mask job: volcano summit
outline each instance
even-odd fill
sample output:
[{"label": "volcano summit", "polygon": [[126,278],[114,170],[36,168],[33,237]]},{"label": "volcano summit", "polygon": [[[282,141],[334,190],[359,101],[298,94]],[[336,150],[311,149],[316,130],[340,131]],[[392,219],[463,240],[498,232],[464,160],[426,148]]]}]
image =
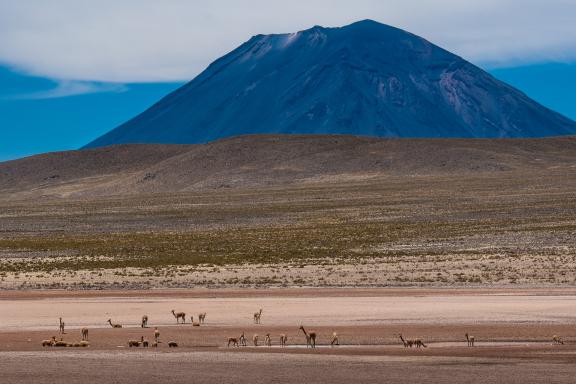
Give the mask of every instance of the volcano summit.
[{"label": "volcano summit", "polygon": [[366,19],[341,28],[314,27],[299,33],[255,36],[233,51],[211,64],[204,72],[139,115],[85,146],[96,147],[125,143],[202,143],[226,137],[249,134],[347,134],[382,137],[477,138],[540,137],[576,134],[576,122],[542,106],[516,89],[496,79],[481,69],[459,57],[411,33]]}]

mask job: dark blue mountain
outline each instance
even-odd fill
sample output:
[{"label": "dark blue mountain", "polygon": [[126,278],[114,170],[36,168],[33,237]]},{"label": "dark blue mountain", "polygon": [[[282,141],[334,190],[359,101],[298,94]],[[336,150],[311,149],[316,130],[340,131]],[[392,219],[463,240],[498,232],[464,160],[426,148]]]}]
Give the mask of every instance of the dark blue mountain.
[{"label": "dark blue mountain", "polygon": [[417,36],[396,28],[368,20],[338,28],[315,27],[294,34],[258,35],[213,63],[195,79],[164,98],[141,114],[87,145],[93,147],[124,143],[202,143],[225,137],[248,134],[347,134],[386,137],[470,137],[480,138],[556,136],[576,133],[576,123],[544,107],[514,88],[496,79],[481,69],[453,54]]}]

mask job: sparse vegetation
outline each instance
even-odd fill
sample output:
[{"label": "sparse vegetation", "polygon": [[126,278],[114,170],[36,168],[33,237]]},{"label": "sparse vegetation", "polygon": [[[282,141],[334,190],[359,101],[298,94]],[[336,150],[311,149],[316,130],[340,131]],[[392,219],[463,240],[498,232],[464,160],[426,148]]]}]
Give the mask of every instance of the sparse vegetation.
[{"label": "sparse vegetation", "polygon": [[0,202],[0,286],[16,287],[25,283],[59,287],[77,284],[87,288],[134,284],[140,287],[206,285],[267,286],[307,285],[328,286],[534,284],[574,284],[576,260],[576,181],[560,170],[535,175],[515,172],[496,175],[374,178],[343,183],[310,184],[306,186],[247,190],[80,200],[25,202]]}]

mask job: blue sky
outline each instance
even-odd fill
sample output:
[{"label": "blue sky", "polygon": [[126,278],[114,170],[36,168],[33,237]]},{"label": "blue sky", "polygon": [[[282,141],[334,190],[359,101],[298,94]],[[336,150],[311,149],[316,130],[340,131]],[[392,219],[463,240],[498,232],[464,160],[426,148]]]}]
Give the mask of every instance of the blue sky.
[{"label": "blue sky", "polygon": [[44,152],[76,149],[103,134],[152,105],[162,97],[183,84],[183,82],[116,84],[101,91],[64,96],[52,93],[58,87],[57,83],[46,78],[26,76],[0,67],[0,145],[0,161],[7,160]]},{"label": "blue sky", "polygon": [[311,0],[304,1],[246,0],[241,2],[234,0],[98,0],[28,0],[24,1],[0,0],[0,161],[45,152],[78,148],[140,112],[166,94],[194,77],[211,62],[256,34],[294,32],[316,25],[337,26],[368,18],[399,27],[417,34],[475,63],[499,78],[517,87],[539,102],[575,120],[576,108],[573,104],[576,86],[576,1],[564,0],[385,0]]}]

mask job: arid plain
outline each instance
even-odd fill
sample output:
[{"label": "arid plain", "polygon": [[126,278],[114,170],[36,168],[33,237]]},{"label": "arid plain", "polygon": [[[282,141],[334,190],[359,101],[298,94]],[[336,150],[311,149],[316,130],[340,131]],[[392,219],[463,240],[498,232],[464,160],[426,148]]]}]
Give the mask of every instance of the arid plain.
[{"label": "arid plain", "polygon": [[[465,141],[392,141],[340,137],[317,139],[236,139],[203,146],[159,146],[153,151],[131,146],[69,154],[57,154],[0,164],[0,367],[9,382],[38,382],[66,377],[66,382],[106,381],[125,382],[211,382],[215,380],[238,382],[415,382],[503,382],[573,382],[576,344],[574,309],[576,302],[576,139]],[[128,349],[127,340],[143,336],[153,339],[152,330],[139,328],[140,316],[149,314],[151,327],[159,326],[162,341],[177,340],[179,348]],[[240,335],[272,334],[273,347],[226,348],[227,337]],[[90,348],[43,348],[40,341],[55,336],[78,342],[82,326],[90,328]],[[176,325],[170,309],[194,315],[207,311],[206,325]],[[318,332],[319,349],[306,349],[300,324]],[[422,338],[428,348],[403,348],[397,334]],[[79,169],[83,156],[102,159],[94,169]],[[252,313],[263,307],[263,324],[252,324]],[[58,319],[61,315],[67,323],[65,336],[58,335]],[[328,347],[332,331],[338,333],[341,346]],[[476,347],[466,347],[465,332],[476,336]],[[280,332],[288,335],[288,347],[277,347]],[[109,318],[125,326],[114,330],[106,322]],[[218,153],[218,162],[196,163]],[[563,337],[564,345],[552,344],[554,334]],[[270,140],[286,151],[268,150]]]},{"label": "arid plain", "polygon": [[[311,382],[395,382],[406,383],[421,379],[433,383],[453,382],[488,383],[508,382],[513,383],[572,383],[576,351],[576,337],[573,310],[576,303],[576,289],[562,289],[293,289],[284,289],[116,291],[94,292],[62,291],[58,292],[8,291],[1,294],[0,366],[5,380],[11,383],[67,382],[75,383],[86,382],[151,383],[163,380],[171,382],[228,382],[290,383],[305,380]],[[81,327],[88,327],[90,347],[43,347],[40,342],[53,336],[68,342],[79,342]],[[128,347],[127,340],[154,340],[155,327],[159,329],[161,342],[157,348]],[[317,348],[306,348],[306,340],[298,325],[304,325],[317,335]],[[407,348],[401,344],[399,333],[406,339],[420,337],[427,347]],[[228,347],[228,337],[239,337],[243,332],[246,336],[248,347]],[[207,313],[205,323],[194,327],[188,318],[203,311]],[[186,324],[178,324],[170,311],[186,311]],[[69,322],[64,334],[57,333],[59,315]],[[253,323],[253,313],[259,307],[263,309],[260,325]],[[141,313],[149,314],[149,328],[140,328]],[[475,347],[468,347],[464,333],[475,336]],[[564,344],[560,345],[552,343],[552,335],[562,335]],[[105,322],[109,317],[123,328],[112,328]],[[340,345],[330,346],[334,331],[338,336]],[[286,347],[280,346],[280,334],[285,334],[288,338]],[[272,346],[264,345],[265,334],[270,334]],[[178,348],[168,348],[168,341],[177,341]],[[259,345],[254,347],[252,337],[259,334]]]}]

